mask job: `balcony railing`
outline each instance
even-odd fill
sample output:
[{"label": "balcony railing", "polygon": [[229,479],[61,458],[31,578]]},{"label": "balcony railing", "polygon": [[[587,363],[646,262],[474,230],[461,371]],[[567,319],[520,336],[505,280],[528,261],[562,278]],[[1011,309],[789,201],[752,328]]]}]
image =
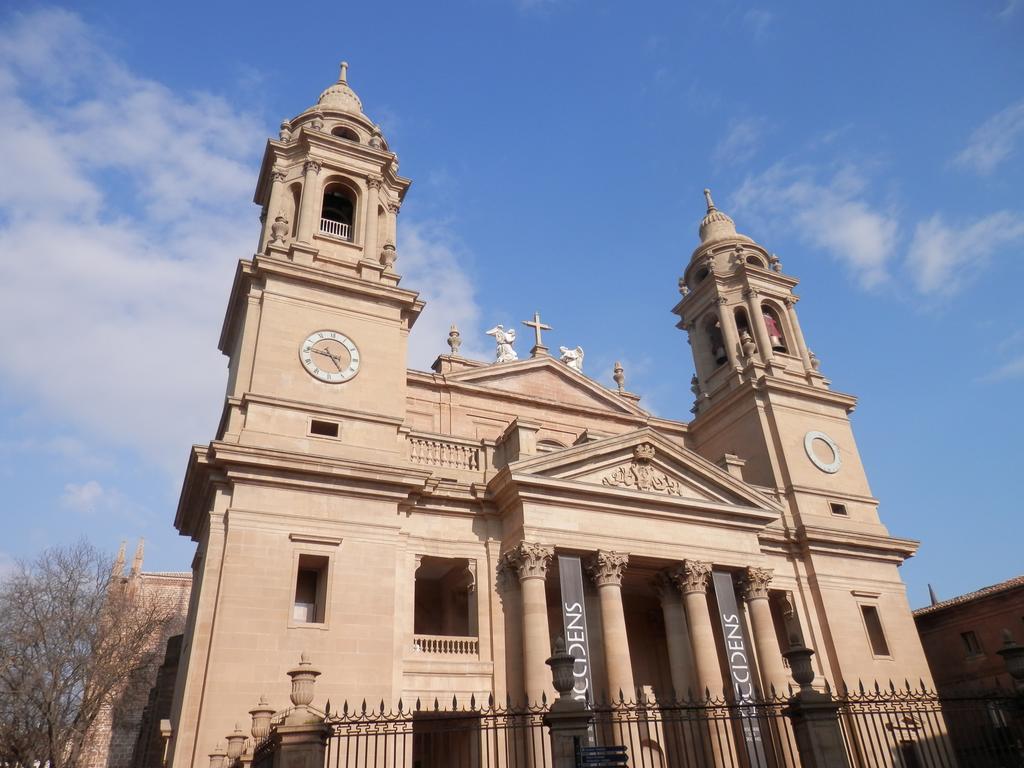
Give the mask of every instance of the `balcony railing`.
[{"label": "balcony railing", "polygon": [[420,634],[415,634],[413,640],[413,654],[421,653],[435,656],[458,657],[476,657],[479,653],[479,641],[478,637],[460,636],[444,636]]},{"label": "balcony railing", "polygon": [[415,435],[411,435],[409,439],[410,445],[410,459],[414,464],[445,467],[477,471],[481,469],[481,448],[477,445],[467,444]]},{"label": "balcony railing", "polygon": [[349,224],[325,218],[321,218],[321,223],[320,228],[321,232],[340,238],[347,241],[351,241],[351,227]]}]

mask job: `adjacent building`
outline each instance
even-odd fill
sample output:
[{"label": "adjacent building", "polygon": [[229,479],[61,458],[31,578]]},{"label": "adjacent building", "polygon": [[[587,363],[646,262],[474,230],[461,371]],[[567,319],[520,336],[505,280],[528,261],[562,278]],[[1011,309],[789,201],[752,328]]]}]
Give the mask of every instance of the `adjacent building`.
[{"label": "adjacent building", "polygon": [[1007,670],[1006,663],[997,653],[1004,645],[1007,632],[1015,642],[1024,643],[1024,576],[1020,576],[944,601],[935,601],[930,605],[914,611],[914,618],[938,691],[945,695],[980,691],[997,687],[1014,690],[1014,682]]},{"label": "adjacent building", "polygon": [[918,543],[889,535],[868,484],[849,419],[857,398],[833,390],[798,323],[796,280],[765,247],[742,234],[710,197],[678,286],[649,286],[675,314],[681,342],[672,354],[693,355],[696,377],[678,386],[678,397],[696,397],[689,423],[656,417],[627,389],[621,365],[595,378],[582,371],[578,354],[550,355],[539,315],[526,324],[530,350],[516,353],[514,328],[495,327],[496,361],[464,359],[457,328],[429,372],[407,368],[407,341],[425,303],[403,279],[396,221],[410,185],[380,128],[365,114],[342,65],[341,78],[267,144],[254,194],[264,222],[254,255],[238,264],[219,341],[229,372],[223,414],[210,442],[192,449],[175,520],[176,529],[196,542],[192,591],[172,707],[170,754],[173,767],[198,766],[262,695],[280,707],[288,700],[286,671],[305,651],[319,666],[318,701],[450,701],[453,696],[537,701],[553,694],[546,659],[566,620],[561,581],[579,588],[586,614],[588,685],[598,692],[669,697],[692,691],[728,696],[733,622],[761,690],[784,689],[790,679],[781,653],[794,638],[812,646],[819,680],[931,679],[898,570]]}]

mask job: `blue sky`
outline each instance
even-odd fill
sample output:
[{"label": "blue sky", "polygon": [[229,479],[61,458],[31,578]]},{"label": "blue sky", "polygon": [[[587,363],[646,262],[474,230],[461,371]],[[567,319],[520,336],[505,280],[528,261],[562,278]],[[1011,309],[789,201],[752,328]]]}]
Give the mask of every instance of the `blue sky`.
[{"label": "blue sky", "polygon": [[258,212],[250,202],[263,143],[280,121],[311,105],[345,58],[367,113],[379,122],[414,184],[400,217],[399,269],[429,304],[412,337],[413,364],[423,368],[443,349],[448,322],[459,322],[467,352],[489,354],[484,328],[526,320],[536,308],[554,326],[548,344],[586,347],[586,373],[610,385],[612,363],[622,359],[630,388],[659,415],[688,419],[691,357],[669,311],[677,299],[676,283],[695,244],[706,184],[742,230],[780,255],[786,272],[799,278],[801,326],[836,389],[860,396],[853,427],[884,521],[895,535],[922,539],[921,552],[903,567],[913,606],[926,603],[928,581],[945,598],[1022,572],[1020,491],[1024,333],[1020,296],[1024,270],[1024,1],[873,3],[635,3],[492,0],[444,3],[318,4],[314,10],[257,3],[157,4],[113,1],[57,6],[16,2],[0,14],[0,118],[8,144],[0,201],[0,478],[3,489],[0,568],[45,546],[85,535],[105,548],[146,536],[148,569],[187,570],[192,548],[170,526],[190,443],[209,440],[220,413],[226,367],[215,346],[235,262],[256,246]]}]

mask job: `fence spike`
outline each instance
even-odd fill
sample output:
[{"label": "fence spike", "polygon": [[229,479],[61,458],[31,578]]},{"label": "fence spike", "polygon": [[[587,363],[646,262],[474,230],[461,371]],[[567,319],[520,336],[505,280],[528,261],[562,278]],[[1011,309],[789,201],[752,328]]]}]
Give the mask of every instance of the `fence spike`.
[{"label": "fence spike", "polygon": [[398,701],[398,712],[400,715],[403,711],[403,700],[400,698]]},{"label": "fence spike", "polygon": [[452,709],[453,711],[457,710],[458,706],[457,701],[457,696],[453,694],[452,705]]},{"label": "fence spike", "polygon": [[906,677],[905,680],[905,689],[907,693],[911,693],[911,687],[908,679]]},{"label": "fence spike", "polygon": [[788,694],[791,698],[794,694],[792,681],[787,684],[788,688]]},{"label": "fence spike", "polygon": [[877,680],[877,679],[874,681],[874,685],[875,693],[880,695],[881,691],[878,681]]},{"label": "fence spike", "polygon": [[860,694],[865,694],[865,687],[864,687],[862,679],[858,678],[858,685]]},{"label": "fence spike", "polygon": [[542,692],[541,701],[542,706],[546,706],[547,705],[547,701],[546,692]]},{"label": "fence spike", "polygon": [[493,692],[492,692],[488,694],[488,709],[493,709],[494,707],[494,701]]},{"label": "fence spike", "polygon": [[439,711],[439,701],[437,697],[435,697],[434,704],[434,711]]},{"label": "fence spike", "polygon": [[385,703],[383,699],[383,697],[380,702],[380,714],[383,715],[385,711]]},{"label": "fence spike", "polygon": [[325,718],[329,717],[330,715],[330,699],[327,699],[327,701],[325,707]]},{"label": "fence spike", "polygon": [[361,710],[363,715],[364,713],[365,715],[367,706],[365,698],[362,701]]},{"label": "fence spike", "polygon": [[705,698],[705,701],[709,701],[711,700],[711,696],[709,688],[706,685],[704,694]]},{"label": "fence spike", "polygon": [[475,693],[474,693],[472,694],[471,695],[470,706],[470,710],[475,710],[476,708]]},{"label": "fence spike", "polygon": [[827,694],[831,694],[831,687],[827,678],[825,678],[824,683],[825,691]]},{"label": "fence spike", "polygon": [[923,692],[927,690],[925,683],[923,680],[923,678],[919,678],[919,682],[922,693]]},{"label": "fence spike", "polygon": [[889,680],[889,684],[890,692],[895,694],[896,688],[891,678]]},{"label": "fence spike", "polygon": [[343,703],[343,714],[347,716],[349,708],[348,707],[347,698]]},{"label": "fence spike", "polygon": [[840,683],[842,687],[841,696],[844,698],[848,697],[849,693],[849,688],[845,681],[846,680],[841,680]]},{"label": "fence spike", "polygon": [[770,689],[769,687],[771,697],[774,698],[772,699],[777,698],[777,694],[776,689],[774,683],[770,683]]},{"label": "fence spike", "polygon": [[511,709],[512,705],[511,695],[508,691],[506,694],[506,709]]}]

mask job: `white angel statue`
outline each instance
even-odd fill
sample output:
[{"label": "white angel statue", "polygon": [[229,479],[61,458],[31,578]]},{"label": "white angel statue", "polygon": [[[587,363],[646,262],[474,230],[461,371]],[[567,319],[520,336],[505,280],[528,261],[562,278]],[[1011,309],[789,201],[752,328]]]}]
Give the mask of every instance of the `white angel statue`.
[{"label": "white angel statue", "polygon": [[516,332],[514,328],[506,331],[503,326],[500,324],[486,332],[487,335],[494,336],[496,341],[496,358],[495,362],[500,363],[514,361],[518,360],[518,356],[513,347],[516,337]]},{"label": "white angel statue", "polygon": [[584,358],[584,351],[582,347],[578,345],[574,350],[560,345],[560,351],[561,355],[560,360],[569,367],[577,371],[582,373],[583,362]]}]

